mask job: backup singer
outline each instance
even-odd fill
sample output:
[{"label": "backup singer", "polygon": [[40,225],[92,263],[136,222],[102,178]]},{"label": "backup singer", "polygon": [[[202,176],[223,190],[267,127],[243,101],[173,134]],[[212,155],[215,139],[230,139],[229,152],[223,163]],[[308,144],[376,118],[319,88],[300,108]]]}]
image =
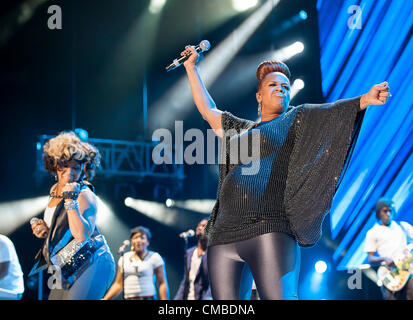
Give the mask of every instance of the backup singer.
[{"label": "backup singer", "polygon": [[[213,299],[238,299],[245,286],[251,288],[252,280],[240,281],[246,269],[250,269],[261,299],[297,299],[297,293],[300,259],[299,246],[311,246],[319,239],[322,221],[329,209],[343,169],[356,140],[365,110],[369,105],[385,103],[390,92],[387,82],[376,85],[367,93],[359,97],[323,104],[306,104],[295,107],[290,106],[290,71],[284,63],[276,61],[264,61],[257,68],[258,89],[256,95],[260,119],[258,123],[236,117],[230,113],[219,110],[205,87],[197,69],[196,62],[199,56],[192,46],[187,46],[181,55],[191,55],[184,63],[194,101],[200,113],[220,138],[220,176],[216,202],[206,228],[208,236],[208,265]],[[259,130],[260,153],[253,155],[253,160],[249,163],[234,162],[238,155],[232,153],[231,144],[246,144],[251,148],[253,129]],[[242,174],[242,170],[257,164],[259,168],[258,173],[251,175]]]},{"label": "backup singer", "polygon": [[[61,276],[50,293],[49,300],[96,300],[101,299],[113,280],[115,272],[115,264],[114,259],[104,238],[100,233],[96,225],[96,220],[98,212],[97,201],[93,186],[88,182],[93,179],[96,168],[99,164],[100,156],[99,151],[91,144],[81,141],[74,132],[64,132],[45,143],[43,157],[46,170],[55,175],[57,183],[51,187],[48,205],[44,213],[44,217],[32,226],[33,234],[39,238],[46,238],[43,247],[38,256],[42,255],[49,266],[54,266]],[[67,263],[62,263],[61,254],[72,259]],[[75,249],[81,245],[81,249]]]},{"label": "backup singer", "polygon": [[151,239],[151,233],[149,229],[142,226],[131,229],[130,235],[131,245],[132,243],[131,251],[125,253],[118,261],[118,270],[115,280],[102,300],[109,300],[117,296],[124,289],[124,296],[126,300],[151,300],[155,299],[156,290],[154,282],[154,274],[159,290],[159,296],[160,300],[164,300],[169,299],[169,291],[165,269],[165,264],[163,258],[156,252],[147,249]]},{"label": "backup singer", "polygon": [[180,284],[179,288],[173,300],[208,300],[212,298],[211,295],[208,275],[207,262],[207,245],[208,239],[204,230],[208,220],[203,218],[198,224],[195,233],[198,241],[196,246],[189,248],[186,252],[186,273]]}]

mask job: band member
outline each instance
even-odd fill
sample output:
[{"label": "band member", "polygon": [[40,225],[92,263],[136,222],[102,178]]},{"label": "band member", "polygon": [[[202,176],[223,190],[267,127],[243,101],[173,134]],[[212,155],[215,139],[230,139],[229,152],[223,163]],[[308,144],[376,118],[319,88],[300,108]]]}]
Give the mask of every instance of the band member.
[{"label": "band member", "polygon": [[[375,211],[377,222],[366,234],[364,251],[368,253],[368,262],[373,265],[381,264],[392,268],[395,264],[395,259],[409,253],[405,251],[408,244],[412,242],[413,238],[413,226],[408,223],[403,221],[397,222],[393,220],[394,210],[392,200],[383,198],[376,202]],[[392,292],[384,286],[381,287],[383,298],[387,300],[397,300],[404,299],[413,300],[413,280],[410,275],[409,280],[402,290],[396,292]]]},{"label": "band member", "polygon": [[100,160],[99,151],[92,145],[83,141],[73,132],[64,132],[45,143],[43,157],[45,168],[48,172],[54,174],[57,181],[51,188],[49,201],[43,219],[32,225],[33,234],[39,238],[45,238],[44,246],[38,256],[42,255],[49,266],[56,268],[55,276],[59,277],[52,289],[49,296],[49,300],[96,300],[101,299],[113,280],[115,272],[115,264],[114,259],[106,242],[96,225],[96,220],[98,213],[97,198],[89,181],[93,179],[95,172]]},{"label": "band member", "polygon": [[[217,201],[206,227],[208,238],[208,265],[213,299],[240,299],[240,292],[246,285],[251,289],[252,281],[240,281],[247,265],[250,269],[261,299],[297,299],[297,292],[300,258],[299,246],[311,246],[320,238],[321,224],[330,207],[338,182],[351,150],[355,143],[365,110],[370,104],[385,104],[390,90],[386,81],[376,86],[360,97],[320,105],[306,104],[295,107],[290,106],[290,71],[284,63],[276,61],[264,61],[257,68],[258,89],[256,94],[260,123],[234,117],[231,113],[219,110],[203,83],[196,65],[199,55],[192,46],[188,46],[180,55],[190,55],[184,64],[195,104],[202,116],[221,139],[220,148],[220,175]],[[244,144],[248,146],[247,150],[254,150],[254,145],[259,144],[260,152],[252,153],[252,159],[244,164],[238,149],[230,146]],[[251,167],[260,169],[254,174],[245,174]],[[259,142],[252,142],[257,132],[259,132]]]},{"label": "band member", "polygon": [[207,265],[207,257],[206,253],[207,249],[207,243],[208,239],[204,231],[206,225],[208,220],[203,218],[199,223],[196,229],[195,234],[198,241],[197,245],[188,249],[186,255],[186,270],[187,272],[182,280],[179,288],[173,300],[207,300],[212,299],[210,289]]},{"label": "band member", "polygon": [[152,300],[156,298],[156,292],[154,280],[154,274],[156,277],[156,283],[159,289],[159,299],[164,300],[169,299],[169,291],[163,258],[156,252],[147,250],[151,239],[151,233],[149,229],[143,226],[139,226],[132,229],[130,233],[131,247],[131,251],[125,253],[118,261],[118,270],[115,280],[102,300],[109,300],[117,296],[124,289],[124,298],[127,300]]},{"label": "band member", "polygon": [[24,291],[24,285],[23,274],[17,254],[13,243],[7,236],[0,234],[0,300],[20,300]]}]

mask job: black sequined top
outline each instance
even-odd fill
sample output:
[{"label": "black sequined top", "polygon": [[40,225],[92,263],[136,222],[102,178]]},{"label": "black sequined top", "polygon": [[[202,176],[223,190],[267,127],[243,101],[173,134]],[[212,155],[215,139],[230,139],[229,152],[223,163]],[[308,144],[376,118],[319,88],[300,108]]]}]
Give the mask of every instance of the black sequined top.
[{"label": "black sequined top", "polygon": [[[209,239],[209,246],[248,239],[270,232],[282,232],[293,236],[301,246],[313,246],[321,235],[321,224],[330,207],[336,189],[348,163],[360,129],[364,111],[358,113],[360,97],[352,99],[340,100],[334,103],[318,104],[306,104],[290,108],[282,115],[272,120],[258,123],[238,118],[227,112],[222,113],[222,128],[227,133],[220,143],[220,175],[216,202],[206,228]],[[248,154],[243,156],[242,145],[247,145]],[[244,161],[248,155],[250,160]]]}]

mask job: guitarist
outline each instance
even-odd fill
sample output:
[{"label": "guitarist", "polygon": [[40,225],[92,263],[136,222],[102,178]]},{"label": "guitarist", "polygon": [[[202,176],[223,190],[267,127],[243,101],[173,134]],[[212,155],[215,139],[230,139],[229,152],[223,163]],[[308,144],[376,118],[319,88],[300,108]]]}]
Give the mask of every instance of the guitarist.
[{"label": "guitarist", "polygon": [[[407,246],[413,239],[413,226],[408,223],[403,221],[399,223],[392,219],[394,211],[393,204],[390,199],[381,198],[376,204],[375,209],[377,223],[368,231],[366,235],[364,251],[368,253],[368,261],[371,265],[384,264],[390,267],[395,266],[394,258],[403,253]],[[381,287],[384,300],[413,300],[413,280],[411,276],[402,290],[395,292],[390,291],[384,286]]]}]

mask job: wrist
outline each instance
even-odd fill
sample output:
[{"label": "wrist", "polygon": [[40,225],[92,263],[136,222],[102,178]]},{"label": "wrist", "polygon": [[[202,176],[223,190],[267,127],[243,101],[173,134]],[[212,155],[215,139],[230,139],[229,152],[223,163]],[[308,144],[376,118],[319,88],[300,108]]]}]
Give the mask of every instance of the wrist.
[{"label": "wrist", "polygon": [[193,72],[197,70],[197,66],[196,64],[192,64],[186,65],[184,63],[184,66],[187,72]]},{"label": "wrist", "polygon": [[366,109],[369,105],[367,101],[366,94],[363,94],[360,99],[360,110],[362,110]]},{"label": "wrist", "polygon": [[72,210],[77,210],[79,208],[79,204],[78,200],[74,199],[65,199],[64,206],[64,207],[67,211]]}]

